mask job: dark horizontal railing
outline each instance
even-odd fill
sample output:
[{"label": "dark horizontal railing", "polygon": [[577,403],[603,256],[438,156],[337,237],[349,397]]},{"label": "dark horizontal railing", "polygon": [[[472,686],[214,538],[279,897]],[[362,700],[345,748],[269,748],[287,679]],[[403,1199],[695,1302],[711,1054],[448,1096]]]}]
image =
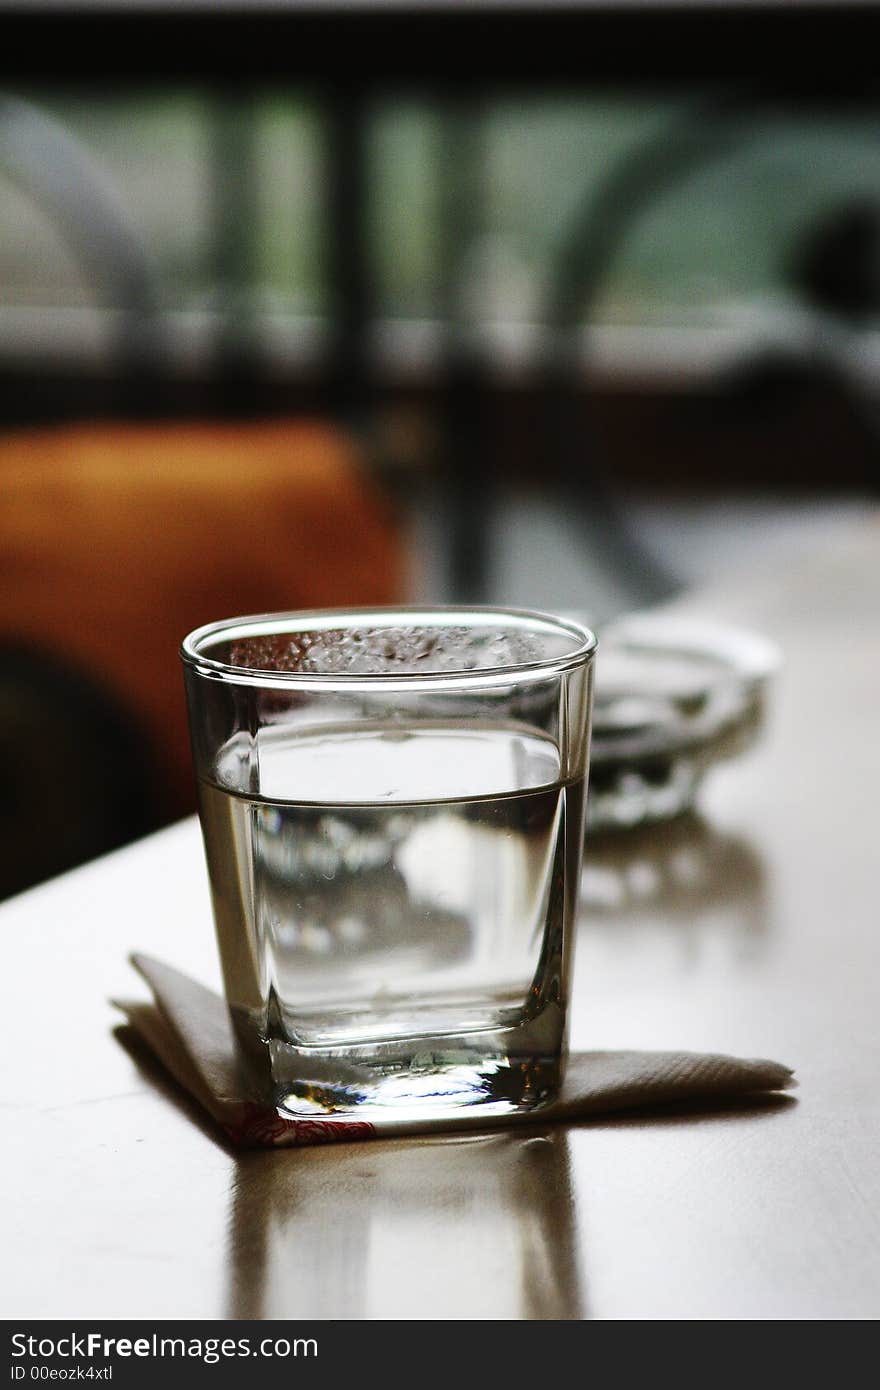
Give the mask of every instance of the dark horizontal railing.
[{"label": "dark horizontal railing", "polygon": [[135,74],[166,78],[225,76],[245,80],[259,77],[322,77],[337,85],[344,81],[420,85],[428,80],[490,84],[638,80],[648,82],[764,75],[789,91],[813,97],[818,88],[846,95],[862,82],[874,85],[877,7],[873,4],[807,3],[795,0],[780,4],[746,3],[572,3],[564,5],[426,4],[362,7],[270,3],[206,8],[173,0],[156,0],[140,8],[129,3],[27,4],[1,5],[0,80],[53,76],[70,82],[108,75],[121,79]]}]

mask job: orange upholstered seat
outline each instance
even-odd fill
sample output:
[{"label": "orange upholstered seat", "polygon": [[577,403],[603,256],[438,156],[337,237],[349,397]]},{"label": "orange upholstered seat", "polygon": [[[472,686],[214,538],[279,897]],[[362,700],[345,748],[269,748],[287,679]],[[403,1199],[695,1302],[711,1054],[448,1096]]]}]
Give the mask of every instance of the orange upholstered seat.
[{"label": "orange upholstered seat", "polygon": [[401,599],[401,550],[390,510],[363,474],[350,441],[327,425],[304,423],[166,426],[91,425],[21,433],[0,440],[0,641],[49,653],[96,681],[132,714],[145,734],[172,812],[191,806],[191,775],[177,647],[191,627],[225,616],[287,608],[386,603]]}]

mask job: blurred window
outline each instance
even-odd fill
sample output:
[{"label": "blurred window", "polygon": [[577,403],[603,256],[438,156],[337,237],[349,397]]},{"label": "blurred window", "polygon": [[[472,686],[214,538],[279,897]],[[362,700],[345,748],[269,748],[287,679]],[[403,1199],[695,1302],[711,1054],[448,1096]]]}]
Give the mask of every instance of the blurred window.
[{"label": "blurred window", "polygon": [[[609,264],[592,317],[610,327],[754,330],[792,307],[787,265],[804,230],[840,206],[879,196],[880,160],[875,111],[832,118],[823,114],[743,120],[728,151],[669,187],[645,197]],[[575,211],[616,169],[685,109],[681,100],[619,97],[499,101],[487,110],[482,128],[483,192],[474,241],[462,259],[462,292],[469,318],[515,326],[539,322],[546,306],[559,241]],[[21,94],[72,132],[105,172],[153,264],[181,360],[199,348],[200,334],[222,297],[212,242],[218,161],[215,93],[164,89],[137,93],[32,91]],[[247,106],[253,150],[253,195],[245,209],[252,249],[248,291],[251,307],[280,353],[325,315],[321,109],[308,96],[265,90]],[[442,218],[437,175],[443,156],[440,110],[427,99],[378,102],[371,114],[368,145],[369,227],[376,317],[387,320],[434,320],[441,312]],[[43,347],[77,357],[100,341],[100,310],[59,228],[0,168],[0,357]]]}]

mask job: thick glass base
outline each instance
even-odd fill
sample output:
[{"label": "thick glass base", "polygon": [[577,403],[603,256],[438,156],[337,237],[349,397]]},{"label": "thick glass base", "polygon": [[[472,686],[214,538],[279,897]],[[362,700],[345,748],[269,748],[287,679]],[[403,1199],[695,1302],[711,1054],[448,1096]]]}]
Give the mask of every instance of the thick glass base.
[{"label": "thick glass base", "polygon": [[[509,1027],[456,1034],[411,1037],[330,1048],[302,1047],[276,1039],[260,1039],[261,1069],[275,1107],[292,1119],[355,1118],[380,1124],[383,1128],[415,1121],[445,1120],[477,1108],[492,1116],[531,1111],[555,1099],[562,1080],[564,1017],[560,1007],[549,1003],[539,1015]],[[246,1049],[252,1068],[257,1050],[252,1032]]]}]

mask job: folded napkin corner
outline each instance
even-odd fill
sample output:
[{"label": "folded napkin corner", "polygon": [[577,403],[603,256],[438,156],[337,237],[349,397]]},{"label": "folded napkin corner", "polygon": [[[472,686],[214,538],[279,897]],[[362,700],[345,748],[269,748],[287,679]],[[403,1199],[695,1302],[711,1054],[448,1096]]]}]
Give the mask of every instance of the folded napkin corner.
[{"label": "folded napkin corner", "polygon": [[478,1107],[441,1120],[427,1117],[420,1123],[383,1123],[332,1115],[297,1120],[282,1113],[271,1101],[253,1092],[252,1084],[239,1064],[237,1047],[225,1002],[216,993],[166,963],[140,952],[128,957],[153,994],[153,1002],[111,1001],[125,1016],[131,1028],[176,1081],[196,1101],[235,1147],[286,1147],[374,1138],[382,1135],[505,1127],[515,1123],[575,1122],[632,1111],[646,1114],[676,1105],[713,1107],[722,1102],[774,1097],[779,1101],[797,1082],[792,1068],[776,1061],[681,1051],[599,1051],[571,1054],[560,1095],[550,1103],[530,1112],[481,1116]]}]

